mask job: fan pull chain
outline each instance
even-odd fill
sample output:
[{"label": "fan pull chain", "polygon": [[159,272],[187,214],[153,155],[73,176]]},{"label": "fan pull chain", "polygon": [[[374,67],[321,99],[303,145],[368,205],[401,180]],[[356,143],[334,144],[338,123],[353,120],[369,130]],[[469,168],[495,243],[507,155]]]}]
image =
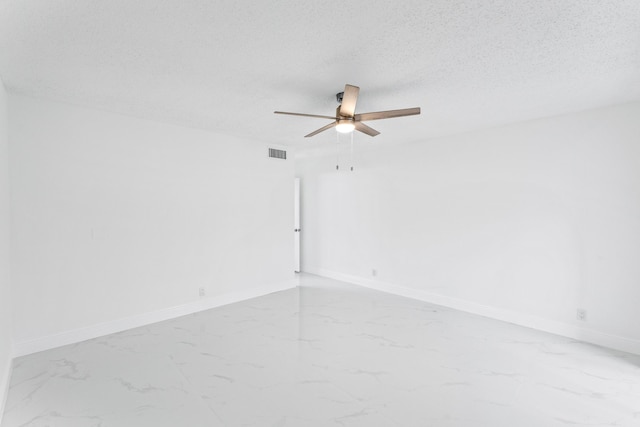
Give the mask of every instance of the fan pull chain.
[{"label": "fan pull chain", "polygon": [[351,165],[350,169],[353,173],[354,169],[353,162],[354,153],[354,149],[353,136],[354,132],[351,132],[350,135],[350,157],[351,157],[350,161]]},{"label": "fan pull chain", "polygon": [[336,136],[336,171],[339,171],[339,133],[337,132],[335,132]]}]

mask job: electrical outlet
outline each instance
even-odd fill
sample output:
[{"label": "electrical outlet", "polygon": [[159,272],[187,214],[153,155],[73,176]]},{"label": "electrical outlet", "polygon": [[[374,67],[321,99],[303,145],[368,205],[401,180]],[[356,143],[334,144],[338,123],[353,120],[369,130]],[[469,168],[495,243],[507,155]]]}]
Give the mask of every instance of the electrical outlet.
[{"label": "electrical outlet", "polygon": [[577,311],[576,316],[577,320],[582,321],[586,321],[587,317],[587,311],[584,309],[580,309],[580,307]]},{"label": "electrical outlet", "polygon": [[374,277],[376,277],[378,273],[377,269],[372,269],[371,274]]},{"label": "electrical outlet", "polygon": [[200,289],[199,287],[199,295],[200,297],[204,297],[206,292],[205,293],[205,288],[201,287]]}]

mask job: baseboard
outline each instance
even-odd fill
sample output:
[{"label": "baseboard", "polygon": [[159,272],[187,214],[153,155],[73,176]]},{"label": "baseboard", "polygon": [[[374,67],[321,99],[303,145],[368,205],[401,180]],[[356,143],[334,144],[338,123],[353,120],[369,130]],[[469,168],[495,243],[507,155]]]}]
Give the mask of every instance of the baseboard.
[{"label": "baseboard", "polygon": [[618,350],[640,355],[640,341],[624,337],[613,335],[590,329],[580,327],[575,325],[485,305],[469,301],[397,285],[390,283],[337,272],[320,268],[310,268],[304,267],[304,272],[350,283],[376,290],[422,301],[515,324],[590,343]]},{"label": "baseboard", "polygon": [[159,310],[67,331],[51,335],[14,343],[14,357],[18,357],[70,344],[74,344],[83,341],[126,330],[159,322],[234,303],[280,291],[295,288],[299,282],[295,279],[264,285],[226,294],[204,298],[184,304]]},{"label": "baseboard", "polygon": [[2,367],[2,372],[0,372],[0,425],[2,425],[2,421],[9,391],[10,383],[11,376],[13,367],[13,361],[11,358],[8,362],[6,367]]}]

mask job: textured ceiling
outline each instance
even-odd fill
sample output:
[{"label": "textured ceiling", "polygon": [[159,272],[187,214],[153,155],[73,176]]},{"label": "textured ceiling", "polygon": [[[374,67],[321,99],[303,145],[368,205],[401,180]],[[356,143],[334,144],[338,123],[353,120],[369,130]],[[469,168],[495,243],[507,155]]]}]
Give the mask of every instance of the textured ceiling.
[{"label": "textured ceiling", "polygon": [[[273,115],[274,109],[331,115],[336,107],[335,95],[348,83],[362,87],[357,112],[421,106],[423,115],[368,123],[383,134],[370,140],[376,144],[406,142],[640,99],[640,1],[541,0],[465,1],[454,0],[384,1],[333,1],[77,0],[0,0],[0,74],[9,92],[73,103],[138,116],[218,131],[277,144],[312,147],[336,138],[332,130],[309,140],[302,136],[328,122],[324,120]],[[365,135],[357,134],[356,139],[369,140]]]}]

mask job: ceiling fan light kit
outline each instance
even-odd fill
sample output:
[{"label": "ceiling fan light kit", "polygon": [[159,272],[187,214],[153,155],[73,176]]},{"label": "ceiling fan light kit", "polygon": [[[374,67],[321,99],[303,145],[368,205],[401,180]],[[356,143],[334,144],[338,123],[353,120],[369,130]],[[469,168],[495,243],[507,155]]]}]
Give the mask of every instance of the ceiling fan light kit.
[{"label": "ceiling fan light kit", "polygon": [[359,92],[359,87],[347,84],[343,92],[337,93],[336,98],[340,105],[337,107],[335,116],[327,116],[299,113],[275,111],[274,114],[281,114],[308,117],[330,119],[334,121],[304,136],[311,137],[324,131],[335,127],[338,132],[343,133],[349,133],[355,130],[373,137],[381,133],[361,122],[365,121],[376,120],[416,115],[420,114],[420,107],[395,110],[355,114],[355,109]]},{"label": "ceiling fan light kit", "polygon": [[352,120],[344,119],[339,119],[336,126],[336,131],[342,133],[351,133],[355,129],[355,125]]}]

